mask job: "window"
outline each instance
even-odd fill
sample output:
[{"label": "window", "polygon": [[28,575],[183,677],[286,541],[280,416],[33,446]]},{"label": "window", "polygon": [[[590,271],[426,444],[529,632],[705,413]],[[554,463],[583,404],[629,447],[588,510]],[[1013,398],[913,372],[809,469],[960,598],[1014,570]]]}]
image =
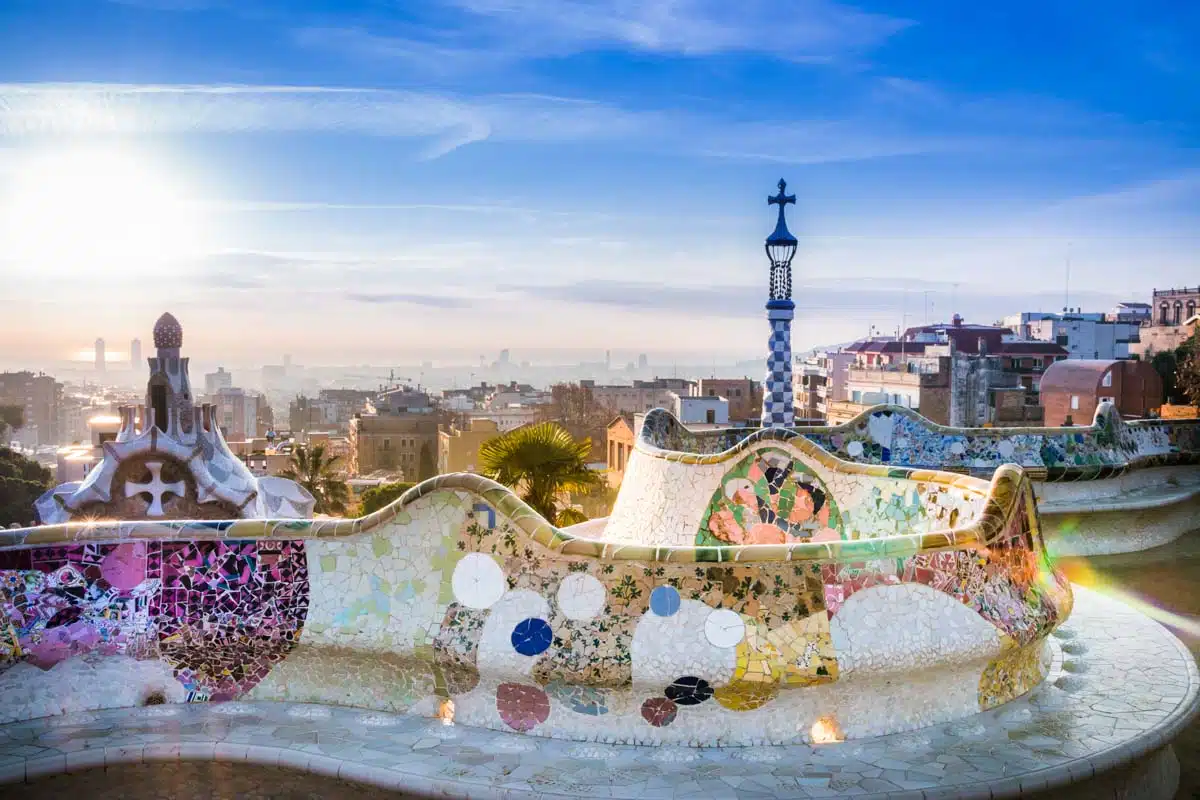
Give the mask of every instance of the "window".
[{"label": "window", "polygon": [[1182,304],[1180,301],[1176,301],[1174,305],[1173,314],[1173,325],[1179,325],[1182,321]]},{"label": "window", "polygon": [[1106,388],[1111,387],[1113,382],[1113,378],[1112,371],[1108,370],[1102,377],[1101,386]]},{"label": "window", "polygon": [[1056,336],[1055,340],[1057,345],[1061,346],[1065,346],[1069,343],[1069,338],[1066,334],[1061,334]]},{"label": "window", "polygon": [[1071,410],[1078,410],[1080,406],[1079,405],[1079,396],[1075,395],[1072,395],[1071,400]]},{"label": "window", "polygon": [[1160,324],[1164,325],[1168,324],[1168,303],[1162,303],[1160,307]]},{"label": "window", "polygon": [[1190,318],[1196,314],[1196,302],[1193,300],[1189,300],[1187,304],[1187,312],[1186,314],[1187,318]]},{"label": "window", "polygon": [[385,438],[382,442],[382,450],[391,450],[391,442],[389,438]]}]

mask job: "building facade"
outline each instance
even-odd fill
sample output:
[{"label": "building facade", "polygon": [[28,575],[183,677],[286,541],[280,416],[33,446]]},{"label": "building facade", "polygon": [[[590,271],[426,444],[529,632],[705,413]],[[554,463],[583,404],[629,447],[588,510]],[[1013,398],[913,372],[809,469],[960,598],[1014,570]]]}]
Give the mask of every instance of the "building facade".
[{"label": "building facade", "polygon": [[205,393],[207,397],[214,397],[222,389],[232,388],[233,384],[232,373],[226,371],[223,367],[219,367],[216,372],[205,374],[204,378],[205,386]]},{"label": "building facade", "polygon": [[679,421],[686,425],[709,425],[726,426],[730,424],[729,411],[729,404],[726,398],[722,397],[700,396],[690,396],[682,397],[672,392],[672,404],[669,408]]},{"label": "building facade", "polygon": [[606,430],[606,472],[608,483],[611,488],[618,488],[622,483],[626,469],[634,448],[636,432],[636,422],[633,414],[620,414],[610,421]]},{"label": "building facade", "polygon": [[747,377],[741,378],[701,378],[698,382],[697,395],[708,397],[724,397],[728,402],[730,423],[744,423],[752,421],[756,422],[760,421],[763,398],[762,384]]},{"label": "building facade", "polygon": [[242,441],[256,437],[258,433],[259,404],[262,398],[237,387],[223,387],[210,397],[211,403],[215,407],[220,428],[227,441]]},{"label": "building facade", "polygon": [[1143,418],[1157,411],[1161,405],[1163,388],[1161,378],[1150,364],[1140,361],[1112,360],[1070,360],[1056,363],[1047,370],[1041,382],[1041,401],[1045,411],[1045,424],[1051,426],[1074,425],[1090,425],[1100,404],[1104,402],[1114,403],[1122,416],[1129,418]]},{"label": "building facade", "polygon": [[39,373],[22,371],[0,373],[0,405],[16,406],[22,409],[23,424],[20,430],[14,432],[14,437],[24,445],[29,447],[62,445],[61,417],[63,409],[63,386],[52,377]]},{"label": "building facade", "polygon": [[502,434],[497,422],[489,419],[469,419],[466,430],[451,426],[441,428],[438,433],[438,474],[458,472],[478,472],[480,462],[479,455],[480,447],[487,441]]},{"label": "building facade", "polygon": [[1131,351],[1147,360],[1157,353],[1175,350],[1193,334],[1194,326],[1187,323],[1200,309],[1200,287],[1191,288],[1186,287],[1178,289],[1153,289],[1149,322],[1143,325],[1140,332],[1140,342]]},{"label": "building facade", "polygon": [[1109,360],[1130,358],[1131,346],[1139,342],[1140,321],[1115,321],[1100,313],[1067,312],[1063,313],[1024,312],[1005,319],[1004,323],[1022,339],[1037,340],[1056,343],[1066,350],[1070,359]]},{"label": "building facade", "polygon": [[381,470],[403,474],[403,480],[416,481],[436,474],[438,445],[438,423],[435,416],[427,414],[370,414],[362,413],[351,421],[349,434],[350,450],[350,475],[362,476]]}]

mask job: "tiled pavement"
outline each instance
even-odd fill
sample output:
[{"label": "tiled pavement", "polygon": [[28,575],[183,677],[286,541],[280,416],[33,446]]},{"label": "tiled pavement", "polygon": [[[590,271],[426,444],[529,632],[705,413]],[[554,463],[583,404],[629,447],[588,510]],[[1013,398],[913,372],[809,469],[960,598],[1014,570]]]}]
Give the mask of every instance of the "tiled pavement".
[{"label": "tiled pavement", "polygon": [[[287,767],[333,778],[423,794],[478,797],[547,797],[576,796],[651,799],[694,797],[1003,797],[1059,786],[1136,758],[1171,740],[1196,714],[1200,681],[1194,661],[1180,642],[1151,620],[1094,592],[1078,589],[1074,614],[1053,639],[1055,662],[1045,682],[1024,698],[968,719],[906,733],[833,745],[712,749],[634,747],[579,743],[455,726],[445,727],[431,720],[350,709],[275,703],[237,703],[152,706],[30,721],[0,727],[0,781],[36,781],[52,774],[155,761],[215,760]],[[9,786],[9,793],[26,798],[31,787]],[[163,773],[168,776],[195,766],[176,764]],[[125,796],[149,799],[158,792]]]}]

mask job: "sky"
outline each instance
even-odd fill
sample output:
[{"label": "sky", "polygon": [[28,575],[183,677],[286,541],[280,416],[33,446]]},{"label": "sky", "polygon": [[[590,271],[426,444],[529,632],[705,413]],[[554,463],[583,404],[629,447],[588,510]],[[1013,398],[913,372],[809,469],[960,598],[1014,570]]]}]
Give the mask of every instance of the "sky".
[{"label": "sky", "polygon": [[0,19],[0,361],[53,361],[80,352],[102,335],[115,359],[167,309],[180,318],[191,354],[243,363],[277,361],[282,352],[309,364],[474,359],[481,353],[636,353],[746,357],[765,350],[768,265],[761,244],[775,223],[766,199],[782,176],[797,197],[788,222],[801,243],[794,262],[796,350],[960,314],[985,323],[1022,310],[1105,310],[1120,300],[1147,300],[1153,287],[1200,285],[1200,3],[1026,0],[984,5],[935,1],[721,0],[4,0]]}]

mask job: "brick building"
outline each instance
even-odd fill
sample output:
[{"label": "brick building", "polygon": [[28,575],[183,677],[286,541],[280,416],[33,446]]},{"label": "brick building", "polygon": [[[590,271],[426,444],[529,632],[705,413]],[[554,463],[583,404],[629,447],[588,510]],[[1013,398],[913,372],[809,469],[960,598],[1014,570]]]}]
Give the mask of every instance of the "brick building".
[{"label": "brick building", "polygon": [[1057,362],[1047,369],[1041,380],[1041,402],[1045,412],[1045,424],[1049,426],[1076,425],[1090,425],[1099,404],[1104,401],[1113,401],[1124,418],[1143,418],[1160,407],[1162,396],[1162,382],[1160,376],[1148,363],[1137,361],[1113,360],[1071,360]]}]

